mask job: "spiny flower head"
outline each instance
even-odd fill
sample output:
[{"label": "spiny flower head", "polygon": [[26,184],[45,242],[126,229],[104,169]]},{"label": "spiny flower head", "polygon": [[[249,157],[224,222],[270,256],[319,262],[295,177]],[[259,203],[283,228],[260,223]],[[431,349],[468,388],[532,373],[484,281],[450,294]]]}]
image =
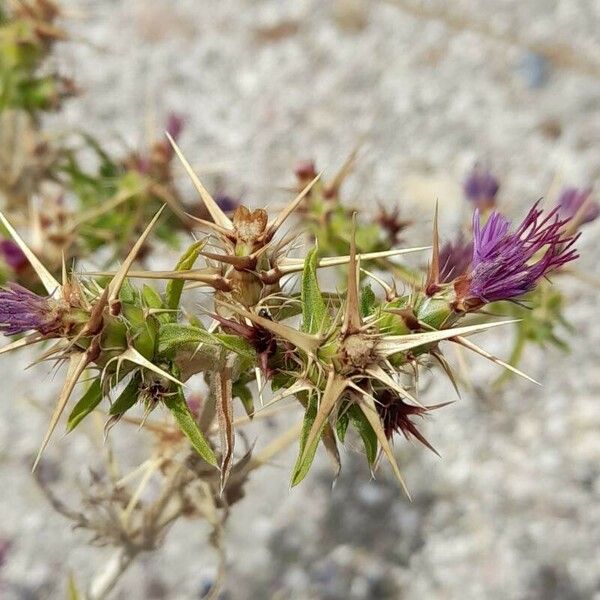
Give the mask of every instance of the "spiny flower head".
[{"label": "spiny flower head", "polygon": [[0,289],[0,331],[6,335],[13,335],[35,330],[44,335],[60,332],[64,325],[64,318],[68,308],[65,302],[46,296],[40,296],[15,283],[10,283],[6,288]]},{"label": "spiny flower head", "polygon": [[224,331],[238,336],[245,340],[253,347],[256,352],[262,372],[268,377],[272,374],[269,365],[269,360],[275,353],[277,349],[277,342],[273,333],[258,325],[248,325],[213,314],[212,317],[220,323]]},{"label": "spiny flower head", "polygon": [[472,202],[475,207],[480,210],[488,210],[494,207],[496,203],[496,196],[500,186],[499,182],[490,172],[479,167],[475,167],[468,176],[464,183],[463,187],[464,193],[467,199]]},{"label": "spiny flower head", "polygon": [[519,226],[512,232],[510,222],[498,212],[492,213],[486,223],[482,226],[479,210],[475,211],[473,218],[473,257],[469,274],[456,285],[457,292],[466,300],[466,309],[476,309],[486,303],[515,298],[532,290],[540,279],[552,271],[577,258],[579,253],[572,247],[577,237],[564,237],[563,228],[568,220],[561,219],[556,208],[547,215],[539,208],[539,202],[533,206]]},{"label": "spiny flower head", "polygon": [[422,417],[432,410],[445,406],[450,403],[445,403],[427,407],[423,406],[417,406],[406,403],[398,393],[388,388],[384,388],[375,393],[377,411],[382,421],[385,433],[389,440],[395,432],[402,432],[407,439],[411,435],[435,453],[438,453],[422,434],[411,420],[411,417],[417,416]]},{"label": "spiny flower head", "polygon": [[572,187],[566,187],[561,193],[557,205],[559,214],[562,218],[571,220],[577,218],[579,225],[587,224],[597,219],[600,215],[600,203],[591,200],[591,189],[583,189]]},{"label": "spiny flower head", "polygon": [[408,226],[411,225],[411,221],[402,218],[400,209],[397,204],[392,208],[388,208],[380,204],[378,212],[375,218],[376,222],[383,228],[391,245],[397,245],[401,240],[401,235]]}]

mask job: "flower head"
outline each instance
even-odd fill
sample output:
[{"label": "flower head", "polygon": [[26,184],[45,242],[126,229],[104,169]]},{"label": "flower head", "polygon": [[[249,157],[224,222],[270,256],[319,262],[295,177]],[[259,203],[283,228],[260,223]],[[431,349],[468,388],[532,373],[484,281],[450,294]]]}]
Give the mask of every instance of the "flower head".
[{"label": "flower head", "polygon": [[45,335],[59,331],[63,326],[64,307],[63,303],[48,297],[40,296],[15,283],[11,283],[7,288],[0,289],[0,332],[9,335],[13,335],[35,330]]},{"label": "flower head", "polygon": [[475,211],[473,219],[473,254],[470,272],[457,288],[459,295],[466,299],[467,308],[477,308],[486,303],[518,297],[532,290],[540,278],[578,257],[577,251],[572,247],[577,237],[564,237],[563,227],[568,220],[561,219],[556,209],[545,215],[536,202],[519,226],[512,232],[509,220],[496,212],[491,214],[485,225],[481,226],[479,210]]},{"label": "flower head", "polygon": [[307,182],[312,180],[317,174],[316,167],[314,161],[310,160],[305,160],[298,163],[295,168],[295,174],[298,179],[302,182]]},{"label": "flower head", "polygon": [[561,193],[557,205],[558,211],[561,217],[570,220],[576,217],[581,225],[592,222],[600,216],[600,203],[591,200],[591,189],[581,189],[573,187],[567,187]]},{"label": "flower head", "polygon": [[400,243],[402,233],[411,223],[411,221],[402,218],[399,207],[395,206],[389,209],[380,204],[378,213],[375,218],[376,222],[382,227],[385,232],[387,237],[392,245]]},{"label": "flower head", "polygon": [[277,349],[277,344],[274,335],[266,329],[257,325],[247,325],[213,314],[212,317],[220,323],[224,331],[231,334],[239,336],[245,340],[253,347],[256,352],[262,372],[269,378],[272,374],[271,370],[269,367],[269,360],[275,353]]},{"label": "flower head", "polygon": [[498,181],[489,171],[476,167],[472,171],[468,176],[463,185],[464,193],[468,200],[470,200],[477,209],[482,210],[492,209],[496,203],[496,196],[500,186]]},{"label": "flower head", "polygon": [[419,416],[422,417],[430,411],[446,405],[445,403],[427,407],[423,406],[415,406],[408,404],[395,392],[385,387],[384,389],[376,393],[377,405],[377,410],[382,421],[385,434],[388,439],[396,432],[402,432],[407,439],[411,435],[432,451],[437,454],[435,449],[421,433],[411,419],[411,417]]}]

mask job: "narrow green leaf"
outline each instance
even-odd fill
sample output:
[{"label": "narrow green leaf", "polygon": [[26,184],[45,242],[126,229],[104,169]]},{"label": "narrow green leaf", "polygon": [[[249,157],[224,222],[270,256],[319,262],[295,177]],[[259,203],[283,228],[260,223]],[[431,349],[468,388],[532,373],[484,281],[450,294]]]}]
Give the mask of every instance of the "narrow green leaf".
[{"label": "narrow green leaf", "polygon": [[188,438],[194,448],[203,459],[208,463],[216,467],[217,461],[215,454],[199,427],[188,407],[182,389],[179,388],[174,394],[166,398],[164,403],[174,416],[181,430]]},{"label": "narrow green leaf", "polygon": [[203,329],[189,325],[174,323],[169,323],[161,326],[159,330],[158,349],[159,355],[170,357],[179,350],[187,348],[194,348],[203,343],[213,344],[214,345],[219,344],[218,338]]},{"label": "narrow green leaf", "polygon": [[353,425],[360,435],[362,439],[365,450],[365,452],[369,465],[373,465],[376,459],[378,443],[376,434],[365,415],[357,405],[353,404],[348,411],[348,415]]},{"label": "narrow green leaf", "polygon": [[101,401],[103,396],[99,379],[95,379],[83,396],[77,403],[68,417],[67,428],[67,432],[71,432],[82,420],[96,408]]},{"label": "narrow green leaf", "polygon": [[[165,303],[167,308],[176,311],[179,307],[180,302],[185,280],[170,280],[167,284],[165,294]],[[180,271],[191,270],[193,266],[206,242],[202,240],[191,245],[182,256],[174,269]],[[177,318],[176,312],[171,313],[171,321],[174,322]]]},{"label": "narrow green leaf", "polygon": [[329,317],[326,305],[324,301],[319,287],[317,275],[317,249],[316,247],[309,251],[304,263],[301,286],[301,299],[303,320],[302,323],[302,331],[313,334],[321,332],[327,326]]},{"label": "narrow green leaf", "polygon": [[360,313],[363,318],[368,316],[372,314],[375,308],[376,302],[376,297],[374,293],[370,284],[368,284],[363,287],[361,291],[360,304]]},{"label": "narrow green leaf", "polygon": [[350,418],[347,410],[342,409],[342,411],[336,422],[336,431],[338,438],[340,442],[344,443],[347,430],[350,422]]},{"label": "narrow green leaf", "polygon": [[159,309],[163,307],[163,303],[160,294],[153,288],[146,284],[143,285],[142,292],[142,298],[145,305],[149,308]]},{"label": "narrow green leaf", "polygon": [[317,394],[314,393],[309,395],[308,402],[305,413],[299,441],[299,451],[297,461],[293,471],[292,485],[297,485],[305,477],[309,470],[314,458],[318,444],[318,436],[315,442],[305,455],[306,444],[317,414],[318,403]]},{"label": "narrow green leaf", "polygon": [[126,412],[137,402],[140,383],[139,375],[135,375],[110,408],[109,413],[112,416],[120,415]]},{"label": "narrow green leaf", "polygon": [[254,415],[254,404],[253,395],[250,389],[244,384],[239,381],[233,384],[232,392],[234,398],[236,397],[240,399],[247,415],[251,419]]},{"label": "narrow green leaf", "polygon": [[253,361],[256,359],[256,352],[246,340],[235,335],[225,334],[216,334],[214,336],[223,347],[237,354],[241,357]]}]

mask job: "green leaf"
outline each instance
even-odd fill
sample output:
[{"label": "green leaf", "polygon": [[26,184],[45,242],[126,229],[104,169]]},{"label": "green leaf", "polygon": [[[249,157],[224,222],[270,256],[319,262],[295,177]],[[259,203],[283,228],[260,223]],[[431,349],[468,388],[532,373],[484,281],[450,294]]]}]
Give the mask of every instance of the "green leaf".
[{"label": "green leaf", "polygon": [[341,413],[337,420],[336,425],[336,431],[338,438],[340,442],[344,443],[346,433],[350,422],[350,418],[347,409],[342,409]]},{"label": "green leaf", "polygon": [[318,403],[317,395],[313,393],[309,396],[302,427],[300,435],[298,458],[293,471],[292,485],[297,485],[305,477],[309,470],[314,458],[318,444],[319,436],[312,445],[305,457],[304,455],[307,441],[317,415]]},{"label": "green leaf", "polygon": [[169,323],[161,326],[159,330],[158,345],[158,353],[163,356],[171,357],[178,351],[190,347],[194,348],[203,343],[217,345],[221,342],[217,337],[200,328],[189,325],[174,323]]},{"label": "green leaf", "polygon": [[101,401],[103,397],[100,380],[96,378],[82,397],[77,403],[68,417],[67,428],[67,432],[71,432],[82,420],[96,408]]},{"label": "green leaf", "polygon": [[123,414],[129,410],[136,403],[138,399],[140,383],[140,379],[139,375],[135,375],[116,400],[112,405],[109,411],[109,415],[114,416]]},{"label": "green leaf", "polygon": [[[194,264],[203,248],[206,242],[202,240],[191,245],[182,256],[174,269],[180,271],[189,270],[193,268]],[[181,296],[185,282],[184,280],[171,280],[167,283],[165,295],[167,308],[176,311],[179,307]],[[177,315],[174,311],[171,316],[171,321],[176,321]]]},{"label": "green leaf", "polygon": [[208,463],[217,467],[217,460],[215,454],[199,427],[188,407],[182,389],[180,388],[172,395],[167,397],[164,402],[168,409],[171,411],[181,430],[187,437],[198,454]]},{"label": "green leaf", "polygon": [[360,311],[362,317],[366,317],[372,314],[375,308],[376,302],[376,297],[374,293],[370,284],[368,284],[363,287],[361,291],[360,304]]},{"label": "green leaf", "polygon": [[145,305],[149,308],[159,309],[163,307],[162,299],[159,293],[155,289],[151,287],[144,283],[142,290],[142,299]]},{"label": "green leaf", "polygon": [[301,328],[303,332],[307,332],[313,334],[321,331],[329,324],[329,315],[319,287],[317,275],[317,248],[315,247],[310,251],[305,259],[301,285],[301,299],[303,320]]},{"label": "green leaf", "polygon": [[256,359],[256,353],[253,347],[245,340],[235,335],[227,334],[216,334],[214,336],[223,347],[237,354],[241,357],[248,360],[255,361]]},{"label": "green leaf", "polygon": [[249,418],[252,418],[254,414],[254,406],[253,395],[250,389],[242,382],[238,381],[233,384],[232,391],[233,398],[238,397],[241,401],[243,406],[246,413]]},{"label": "green leaf", "polygon": [[365,452],[369,465],[373,465],[376,459],[378,443],[376,434],[362,410],[354,403],[349,409],[347,413],[353,425],[360,435],[362,439],[365,450]]}]

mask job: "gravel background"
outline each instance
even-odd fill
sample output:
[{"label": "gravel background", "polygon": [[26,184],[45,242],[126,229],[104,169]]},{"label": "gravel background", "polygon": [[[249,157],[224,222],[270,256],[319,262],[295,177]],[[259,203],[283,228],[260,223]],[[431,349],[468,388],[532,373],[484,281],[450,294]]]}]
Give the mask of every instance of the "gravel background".
[{"label": "gravel background", "polygon": [[[170,109],[185,114],[188,125],[180,145],[212,186],[221,181],[231,193],[242,193],[249,203],[261,205],[287,198],[278,188],[292,183],[293,163],[311,157],[332,173],[358,141],[364,140],[362,159],[346,190],[348,197],[363,206],[399,201],[417,222],[413,241],[425,242],[433,203],[439,198],[444,230],[448,232],[466,215],[460,199],[460,180],[476,160],[492,167],[502,180],[501,202],[516,214],[559,184],[597,185],[600,169],[600,2],[596,0],[444,0],[411,3],[427,10],[446,10],[447,20],[426,19],[391,3],[353,0],[321,2],[157,0],[145,1],[71,0],[71,31],[84,42],[61,47],[60,62],[86,90],[50,123],[57,128],[85,127],[115,148],[142,143]],[[568,316],[575,329],[570,354],[532,349],[523,366],[544,388],[516,381],[501,395],[492,395],[485,383],[498,373],[476,357],[467,363],[475,388],[427,423],[426,434],[444,458],[403,441],[396,445],[414,499],[412,505],[400,493],[384,468],[374,482],[352,448],[344,455],[344,471],[334,490],[324,459],[300,488],[287,489],[292,454],[254,476],[228,525],[229,570],[226,598],[360,599],[577,600],[600,598],[600,322],[596,319],[599,222],[585,230],[579,268],[597,281],[595,285],[563,279],[569,300]],[[57,386],[44,368],[21,373],[26,354],[0,362],[4,390],[0,426],[0,540],[11,540],[0,575],[0,599],[65,598],[65,580],[71,570],[84,582],[109,552],[85,547],[85,533],[72,532],[42,499],[27,470],[48,420],[38,408]],[[184,523],[172,531],[163,550],[140,561],[126,576],[114,598],[195,600],[214,575],[215,561],[201,528]],[[64,486],[97,449],[85,435],[55,440],[48,452],[51,476]],[[430,376],[428,398],[442,402],[451,396],[447,385]],[[485,343],[502,353],[508,346],[502,336],[488,336]],[[135,448],[139,438],[122,442]]]}]

